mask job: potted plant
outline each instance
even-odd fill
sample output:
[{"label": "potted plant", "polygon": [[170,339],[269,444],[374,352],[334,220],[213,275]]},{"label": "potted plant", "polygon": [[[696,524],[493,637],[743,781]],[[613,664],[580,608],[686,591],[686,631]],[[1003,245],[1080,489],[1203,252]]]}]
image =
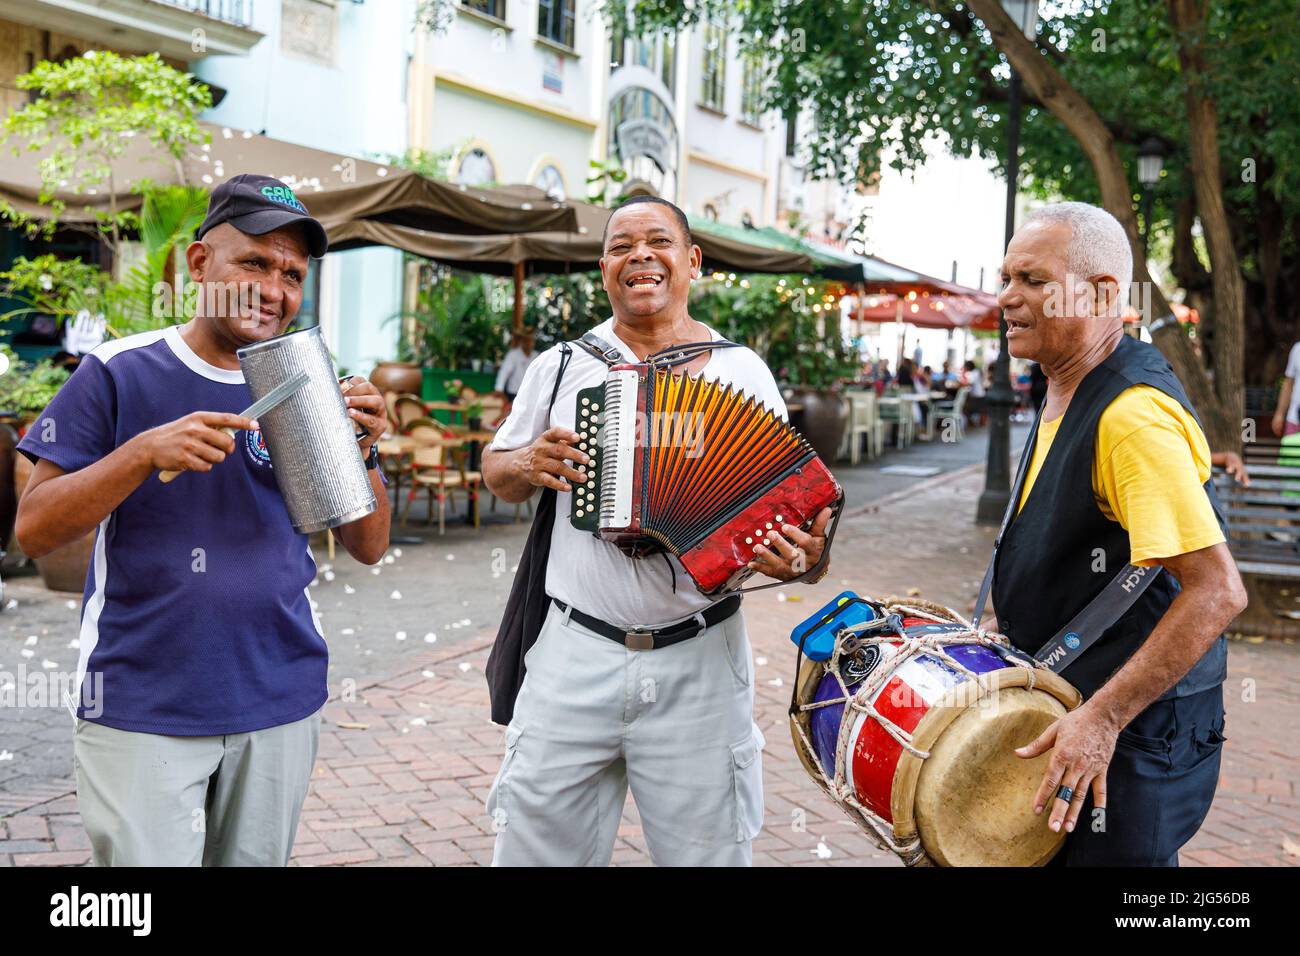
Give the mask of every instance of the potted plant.
[{"label": "potted plant", "polygon": [[476,398],[468,402],[464,407],[464,413],[466,418],[466,422],[470,430],[475,431],[481,430],[484,405],[481,399]]},{"label": "potted plant", "polygon": [[[29,427],[40,427],[35,420],[52,399],[69,375],[68,370],[44,359],[33,364],[20,361],[6,346],[1,349],[9,361],[8,369],[0,376],[0,408],[19,419],[24,431]],[[93,549],[95,533],[91,531],[80,539],[37,559],[35,563],[44,583],[51,591],[82,592]],[[6,541],[11,534],[16,506],[30,478],[34,466],[25,456],[7,447],[7,452],[13,456],[12,468],[6,468],[5,479],[11,483],[12,491],[0,490],[0,498],[6,502],[3,525]]]},{"label": "potted plant", "polygon": [[[492,307],[499,297],[493,294],[496,278],[467,273],[427,262],[420,270],[420,280],[414,308],[400,314],[403,324],[403,334],[399,349],[399,359],[418,364],[423,378],[421,397],[432,401],[452,401],[455,397],[447,387],[452,380],[462,382],[479,392],[488,392],[494,387],[495,377],[485,371],[475,371],[473,363],[498,362],[503,354],[508,317]],[[435,417],[445,420],[445,413],[437,412]]]},{"label": "potted plant", "polygon": [[847,423],[847,411],[840,392],[840,383],[856,375],[857,364],[841,334],[832,292],[805,276],[735,276],[705,282],[691,308],[694,314],[734,341],[742,342],[761,355],[780,382],[786,386],[792,406],[791,421],[826,462],[834,461]]}]

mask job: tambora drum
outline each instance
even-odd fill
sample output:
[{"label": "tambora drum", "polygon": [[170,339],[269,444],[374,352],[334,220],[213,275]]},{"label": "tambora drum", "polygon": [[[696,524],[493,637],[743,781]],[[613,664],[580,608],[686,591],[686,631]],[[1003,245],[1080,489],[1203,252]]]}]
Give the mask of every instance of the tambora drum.
[{"label": "tambora drum", "polygon": [[[923,602],[883,603],[845,592],[791,634],[801,651],[790,716],[794,743],[804,768],[874,842],[900,856],[908,865],[973,866],[1033,866],[1045,864],[1059,849],[1066,833],[1053,833],[1047,825],[1048,812],[1035,816],[1031,802],[1045,772],[1050,752],[1033,759],[1018,758],[1013,751],[1035,739],[1049,725],[1081,703],[1081,695],[1063,679],[1013,648],[1003,636],[978,630],[952,610]],[[819,660],[804,656],[814,642],[820,647]]]}]

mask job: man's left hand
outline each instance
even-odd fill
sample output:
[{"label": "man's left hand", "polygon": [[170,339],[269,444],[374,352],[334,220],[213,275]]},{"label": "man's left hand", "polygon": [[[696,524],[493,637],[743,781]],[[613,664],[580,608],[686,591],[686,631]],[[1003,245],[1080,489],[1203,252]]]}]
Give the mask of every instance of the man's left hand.
[{"label": "man's left hand", "polygon": [[350,376],[339,384],[344,394],[349,416],[366,431],[366,435],[358,440],[363,456],[367,455],[372,444],[377,441],[388,429],[389,425],[384,398],[376,386],[360,376]]},{"label": "man's left hand", "polygon": [[754,558],[747,567],[779,580],[791,580],[816,565],[821,558],[826,545],[825,530],[833,514],[832,509],[826,508],[816,517],[808,533],[794,525],[786,524],[779,529],[773,529],[764,540],[772,545],[758,544]]},{"label": "man's left hand", "polygon": [[[1092,788],[1094,808],[1106,808],[1106,770],[1113,755],[1119,730],[1108,718],[1085,704],[1051,724],[1036,740],[1014,751],[1020,758],[1031,759],[1051,749],[1052,754],[1041,784],[1033,798],[1034,813],[1041,814],[1044,808],[1050,807],[1049,827],[1058,833],[1063,825],[1067,832],[1073,832],[1088,789]],[[1069,787],[1074,793],[1068,804],[1057,796],[1061,786]]]}]

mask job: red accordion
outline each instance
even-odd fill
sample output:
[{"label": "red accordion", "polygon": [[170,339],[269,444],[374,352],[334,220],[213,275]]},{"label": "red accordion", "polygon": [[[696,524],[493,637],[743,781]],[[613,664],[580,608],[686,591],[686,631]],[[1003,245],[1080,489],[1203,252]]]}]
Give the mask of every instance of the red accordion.
[{"label": "red accordion", "polygon": [[676,374],[644,364],[613,365],[604,384],[578,392],[576,430],[580,437],[578,448],[592,457],[587,482],[573,485],[570,521],[575,528],[594,533],[636,556],[662,550],[677,556],[699,590],[707,595],[737,589],[753,572],[746,566],[768,535],[777,535],[784,523],[807,529],[824,508],[842,503],[843,490],[808,443],[791,426],[755,399],[717,381]]}]

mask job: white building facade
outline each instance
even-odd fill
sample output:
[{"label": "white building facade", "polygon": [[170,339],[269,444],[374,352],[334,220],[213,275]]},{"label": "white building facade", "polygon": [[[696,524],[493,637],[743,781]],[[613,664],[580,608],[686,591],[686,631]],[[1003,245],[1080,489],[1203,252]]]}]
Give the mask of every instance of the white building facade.
[{"label": "white building facade", "polygon": [[[227,90],[222,102],[203,116],[208,121],[347,157],[370,158],[403,153],[407,147],[407,70],[413,45],[414,0],[378,0],[360,5],[347,0],[261,0],[252,6],[251,26],[265,36],[246,56],[209,56],[191,67],[198,76]],[[367,376],[378,361],[395,358],[402,298],[402,255],[398,250],[375,248],[329,254],[312,268],[316,275],[305,296],[303,320],[317,319],[341,369]],[[298,189],[310,210],[310,185],[297,182],[294,169],[256,171],[281,178]]]}]

